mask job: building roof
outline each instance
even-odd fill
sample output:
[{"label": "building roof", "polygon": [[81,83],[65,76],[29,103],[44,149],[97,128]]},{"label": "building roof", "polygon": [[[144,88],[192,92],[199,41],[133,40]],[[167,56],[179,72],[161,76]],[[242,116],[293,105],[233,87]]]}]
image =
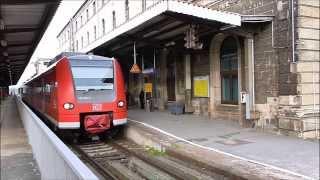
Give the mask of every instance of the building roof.
[{"label": "building roof", "polygon": [[[168,1],[160,1],[150,8],[141,14],[131,19],[103,37],[99,39],[85,48],[82,52],[89,52],[102,45],[108,42],[114,41],[115,39],[125,35],[135,34],[136,32],[149,26],[158,27],[157,24],[162,20],[164,20],[169,17],[173,17],[176,19],[180,19],[185,22],[191,19],[198,21],[199,23],[204,22],[208,22],[212,24],[216,27],[220,27],[224,25],[241,26],[241,15],[239,14],[229,12],[213,10],[209,8],[200,6],[194,4],[181,1],[170,0]],[[182,29],[185,27],[181,27],[181,31],[185,31]],[[175,31],[179,31],[176,28]],[[156,31],[157,29],[152,28]]]}]

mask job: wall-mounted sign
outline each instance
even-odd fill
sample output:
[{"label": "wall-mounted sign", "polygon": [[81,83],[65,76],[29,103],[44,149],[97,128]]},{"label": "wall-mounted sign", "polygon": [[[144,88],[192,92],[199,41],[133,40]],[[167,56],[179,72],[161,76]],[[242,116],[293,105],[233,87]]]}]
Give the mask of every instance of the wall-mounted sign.
[{"label": "wall-mounted sign", "polygon": [[141,73],[141,71],[138,65],[139,64],[133,64],[132,69],[131,67],[130,73],[137,73],[135,74]]},{"label": "wall-mounted sign", "polygon": [[141,72],[144,74],[150,74],[154,73],[154,69],[152,68],[147,68],[149,69],[145,69]]},{"label": "wall-mounted sign", "polygon": [[248,94],[244,91],[240,91],[240,102],[243,103],[247,103],[247,96]]},{"label": "wall-mounted sign", "polygon": [[152,93],[152,83],[145,83],[144,86],[144,91],[147,93]]},{"label": "wall-mounted sign", "polygon": [[197,97],[209,97],[209,76],[195,76],[193,79],[193,88],[194,96]]}]

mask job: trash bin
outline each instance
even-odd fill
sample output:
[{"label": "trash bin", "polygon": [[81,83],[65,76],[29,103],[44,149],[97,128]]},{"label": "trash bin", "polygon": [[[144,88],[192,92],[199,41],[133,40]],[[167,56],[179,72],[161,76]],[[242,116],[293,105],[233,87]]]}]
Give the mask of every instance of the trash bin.
[{"label": "trash bin", "polygon": [[168,108],[172,115],[173,114],[178,115],[183,114],[184,110],[184,104],[176,102],[173,102],[168,104]]}]

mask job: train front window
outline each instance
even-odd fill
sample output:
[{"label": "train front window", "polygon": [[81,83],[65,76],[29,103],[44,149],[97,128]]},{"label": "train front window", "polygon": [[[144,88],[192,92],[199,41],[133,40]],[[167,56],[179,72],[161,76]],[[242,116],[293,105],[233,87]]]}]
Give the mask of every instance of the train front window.
[{"label": "train front window", "polygon": [[94,66],[73,66],[72,69],[73,77],[75,85],[76,90],[79,91],[85,91],[106,90],[113,90],[114,86],[114,79],[113,70],[112,66],[108,67],[104,67],[98,66],[100,67]]}]

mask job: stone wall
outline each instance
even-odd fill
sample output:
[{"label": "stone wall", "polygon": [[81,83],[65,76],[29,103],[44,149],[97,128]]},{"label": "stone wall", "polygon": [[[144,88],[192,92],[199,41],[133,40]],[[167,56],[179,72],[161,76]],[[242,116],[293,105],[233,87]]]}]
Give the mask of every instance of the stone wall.
[{"label": "stone wall", "polygon": [[210,66],[207,65],[210,64],[209,55],[208,51],[204,53],[194,54],[191,57],[191,69],[192,77],[191,75],[192,89],[192,103],[195,111],[194,112],[195,114],[208,115],[209,109],[209,98],[205,97],[195,97],[193,92],[194,86],[193,77],[198,76],[209,76],[210,74]]},{"label": "stone wall", "polygon": [[[218,1],[212,4],[207,4],[207,6],[213,9],[238,13],[246,15],[274,15],[275,17],[273,22],[260,25],[258,32],[254,36],[254,57],[255,101],[255,111],[259,112],[259,117],[256,123],[258,127],[273,129],[277,128],[278,124],[277,118],[278,114],[278,97],[282,90],[284,92],[292,91],[291,93],[295,94],[296,88],[291,84],[297,84],[294,82],[294,76],[290,71],[288,58],[291,53],[290,44],[289,23],[288,15],[289,9],[289,4],[288,0],[276,0],[272,1],[268,0],[226,0],[224,1]],[[293,79],[289,82],[288,79]]]},{"label": "stone wall", "polygon": [[296,85],[297,89],[296,94],[290,94],[286,96],[281,96],[279,114],[279,127],[283,130],[305,138],[312,137],[319,137],[319,62],[319,57],[320,51],[319,44],[320,40],[319,35],[320,34],[319,25],[320,18],[319,17],[319,1],[315,0],[299,0],[295,2],[295,37],[296,35],[295,47],[296,51],[295,56],[296,63],[291,65],[292,69],[296,76]]},{"label": "stone wall", "polygon": [[[293,134],[306,137],[316,135],[312,132],[319,127],[319,110],[319,38],[320,31],[319,10],[319,0],[293,0],[294,16],[292,19],[291,12],[292,0],[232,0],[216,1],[212,2],[204,0],[199,0],[193,3],[217,10],[232,12],[249,15],[274,15],[274,19],[272,23],[263,25],[254,37],[255,61],[255,107],[258,112],[260,117],[256,124],[260,127],[275,129],[283,129],[294,132]],[[295,31],[295,47],[292,47],[292,31]],[[295,26],[291,26],[293,18]],[[295,48],[295,55],[291,52]]]}]

